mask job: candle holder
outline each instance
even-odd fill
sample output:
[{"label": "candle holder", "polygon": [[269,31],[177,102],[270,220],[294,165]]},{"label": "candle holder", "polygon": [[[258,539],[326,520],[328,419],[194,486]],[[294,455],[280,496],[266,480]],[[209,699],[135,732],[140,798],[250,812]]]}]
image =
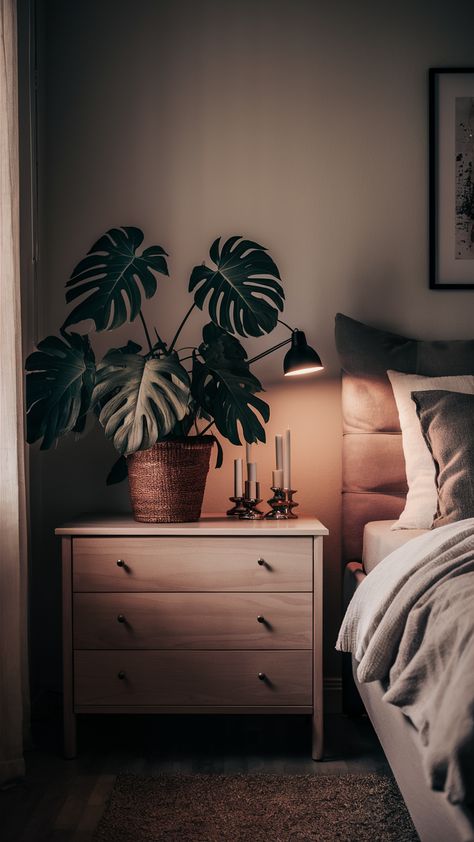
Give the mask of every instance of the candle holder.
[{"label": "candle holder", "polygon": [[254,520],[263,519],[265,516],[263,512],[256,507],[262,502],[262,499],[257,497],[252,499],[243,499],[244,513],[239,515],[239,519],[250,519]]},{"label": "candle holder", "polygon": [[[239,515],[239,519],[247,519],[256,520],[264,518],[264,513],[257,508],[258,504],[262,502],[260,495],[260,482],[255,483],[256,492],[255,496],[245,496],[242,500],[242,504],[244,508],[244,512]],[[246,491],[248,487],[248,481],[245,484]]]},{"label": "candle holder", "polygon": [[293,489],[285,489],[272,487],[273,497],[267,501],[272,510],[265,515],[266,519],[296,519],[297,515],[293,513],[293,509],[297,507],[299,504],[293,501],[293,496],[297,491]]},{"label": "candle holder", "polygon": [[234,496],[229,498],[230,501],[235,504],[235,505],[226,512],[226,516],[237,518],[242,515],[246,512],[246,508],[243,504],[244,498]]}]

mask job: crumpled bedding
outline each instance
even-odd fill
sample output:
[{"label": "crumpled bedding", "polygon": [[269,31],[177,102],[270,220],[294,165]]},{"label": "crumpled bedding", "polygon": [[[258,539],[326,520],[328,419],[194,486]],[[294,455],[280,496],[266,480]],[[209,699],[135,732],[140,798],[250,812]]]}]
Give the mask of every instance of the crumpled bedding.
[{"label": "crumpled bedding", "polygon": [[336,649],[353,654],[358,664],[357,675],[359,682],[384,681],[388,687],[383,700],[399,707],[411,720],[419,735],[425,773],[432,789],[444,790],[451,803],[474,804],[474,517],[427,532],[389,554],[366,578],[357,590],[348,608],[339,633]]}]

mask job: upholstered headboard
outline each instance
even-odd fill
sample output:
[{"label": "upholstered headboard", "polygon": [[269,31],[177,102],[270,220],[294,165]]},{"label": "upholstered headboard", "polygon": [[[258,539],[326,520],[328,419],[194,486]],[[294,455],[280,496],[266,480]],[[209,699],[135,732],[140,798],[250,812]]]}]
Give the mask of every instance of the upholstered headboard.
[{"label": "upholstered headboard", "polygon": [[367,521],[397,518],[403,509],[407,488],[399,418],[390,383],[386,374],[388,369],[434,376],[454,374],[471,374],[474,369],[474,340],[434,341],[414,340],[369,327],[339,313],[336,317],[336,343],[343,371],[342,390],[343,430],[343,464],[342,513],[343,561],[361,560],[363,528]]}]

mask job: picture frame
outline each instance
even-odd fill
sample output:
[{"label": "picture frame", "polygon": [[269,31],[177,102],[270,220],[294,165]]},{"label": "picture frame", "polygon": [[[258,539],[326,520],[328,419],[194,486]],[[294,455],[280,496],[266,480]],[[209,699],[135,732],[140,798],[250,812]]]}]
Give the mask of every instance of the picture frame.
[{"label": "picture frame", "polygon": [[429,285],[432,290],[463,290],[474,289],[474,68],[430,68],[429,73]]}]

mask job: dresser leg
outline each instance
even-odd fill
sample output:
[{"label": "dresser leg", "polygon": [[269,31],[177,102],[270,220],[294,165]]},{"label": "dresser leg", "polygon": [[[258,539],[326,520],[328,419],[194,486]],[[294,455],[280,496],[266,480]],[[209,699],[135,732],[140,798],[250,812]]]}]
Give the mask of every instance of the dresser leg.
[{"label": "dresser leg", "polygon": [[312,756],[314,760],[321,760],[323,755],[323,625],[323,537],[316,537],[313,544],[313,704],[312,727]]},{"label": "dresser leg", "polygon": [[72,712],[64,710],[64,719],[63,723],[64,729],[64,755],[66,759],[73,759],[76,755],[77,751],[76,728],[76,715]]},{"label": "dresser leg", "polygon": [[323,735],[323,725],[322,706],[313,712],[312,719],[312,756],[313,760],[318,761],[323,759],[324,748]]}]

